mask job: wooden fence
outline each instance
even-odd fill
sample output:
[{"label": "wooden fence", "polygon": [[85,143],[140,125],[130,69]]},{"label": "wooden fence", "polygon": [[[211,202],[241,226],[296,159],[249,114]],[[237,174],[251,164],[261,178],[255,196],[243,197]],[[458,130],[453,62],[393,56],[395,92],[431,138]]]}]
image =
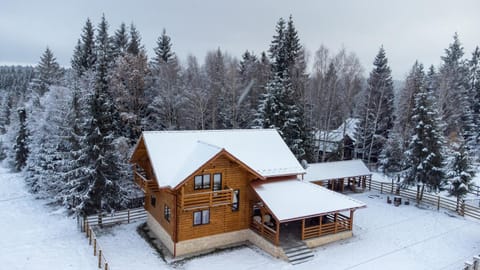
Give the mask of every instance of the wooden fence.
[{"label": "wooden fence", "polygon": [[111,269],[105,256],[104,251],[101,247],[96,235],[93,229],[98,226],[100,227],[110,225],[125,223],[129,223],[134,220],[145,219],[147,216],[145,209],[142,206],[141,208],[129,209],[122,211],[110,213],[102,213],[95,215],[84,217],[77,216],[77,222],[81,231],[85,233],[88,240],[89,245],[93,247],[93,255],[98,258],[98,268],[100,269],[107,270]]},{"label": "wooden fence", "polygon": [[422,198],[419,198],[418,193],[416,190],[400,188],[397,188],[397,185],[393,183],[379,182],[380,181],[369,180],[368,185],[368,190],[376,190],[387,194],[398,195],[418,203],[423,203],[434,206],[439,210],[440,208],[449,209],[447,210],[455,211],[462,216],[469,216],[480,220],[480,208],[466,203],[464,200],[459,201],[457,205],[457,199],[452,199],[437,195],[433,195],[426,193],[423,194]]}]

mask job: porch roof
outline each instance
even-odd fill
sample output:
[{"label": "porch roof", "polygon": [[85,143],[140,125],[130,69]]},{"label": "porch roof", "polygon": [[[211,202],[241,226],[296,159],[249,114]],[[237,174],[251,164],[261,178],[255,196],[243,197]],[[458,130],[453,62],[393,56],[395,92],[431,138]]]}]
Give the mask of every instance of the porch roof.
[{"label": "porch roof", "polygon": [[263,202],[276,218],[280,222],[284,222],[322,215],[330,213],[339,212],[366,207],[365,203],[339,193],[327,189],[323,187],[296,179],[283,180],[268,182],[260,181],[252,182],[251,186]]},{"label": "porch roof", "polygon": [[315,181],[337,179],[348,177],[364,176],[372,174],[368,168],[362,160],[347,160],[345,161],[340,161],[308,164],[306,171],[306,173],[304,176],[304,180],[309,181]]}]

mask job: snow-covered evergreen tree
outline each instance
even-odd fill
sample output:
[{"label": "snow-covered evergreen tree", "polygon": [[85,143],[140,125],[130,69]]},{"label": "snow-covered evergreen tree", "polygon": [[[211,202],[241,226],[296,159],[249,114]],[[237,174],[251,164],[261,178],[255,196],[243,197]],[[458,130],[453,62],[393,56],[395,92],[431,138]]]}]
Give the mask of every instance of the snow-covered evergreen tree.
[{"label": "snow-covered evergreen tree", "polygon": [[112,43],[113,57],[116,58],[125,55],[126,52],[128,47],[129,42],[129,38],[127,29],[126,24],[122,22],[118,30],[116,30],[113,37],[112,38]]},{"label": "snow-covered evergreen tree", "polygon": [[387,174],[397,173],[403,170],[404,166],[404,145],[401,145],[403,141],[398,133],[392,132],[387,140],[384,147],[381,152],[379,158],[380,170]]},{"label": "snow-covered evergreen tree", "polygon": [[388,61],[383,47],[381,47],[374,61],[374,67],[370,74],[366,91],[364,98],[364,102],[361,106],[359,115],[360,121],[356,133],[357,146],[362,154],[362,159],[368,162],[375,162],[388,138],[388,132],[392,129],[394,120],[393,109],[394,111],[393,102],[394,98],[393,91],[393,84],[390,67],[388,65]]},{"label": "snow-covered evergreen tree", "polygon": [[95,31],[90,19],[87,19],[86,23],[82,31],[81,37],[80,37],[75,48],[71,63],[72,68],[77,76],[80,77],[85,72],[94,68],[96,60],[95,47]]},{"label": "snow-covered evergreen tree", "polygon": [[131,54],[136,55],[139,53],[142,48],[141,43],[141,38],[140,34],[133,23],[130,26],[130,33],[129,40],[127,48],[127,52]]},{"label": "snow-covered evergreen tree", "polygon": [[62,77],[63,73],[52,51],[47,47],[45,51],[40,58],[40,62],[38,64],[35,69],[37,74],[35,78],[32,83],[33,85],[33,89],[39,96],[43,96],[44,93],[48,91],[51,85],[59,85]]},{"label": "snow-covered evergreen tree", "polygon": [[415,105],[413,111],[412,118],[414,125],[414,132],[409,145],[408,149],[406,153],[407,157],[406,162],[407,171],[405,179],[407,183],[416,185],[425,184],[432,190],[437,191],[440,189],[445,177],[444,176],[443,137],[440,128],[440,122],[436,109],[436,104],[435,97],[431,89],[427,88],[424,82],[420,84],[419,92],[415,95]]},{"label": "snow-covered evergreen tree", "polygon": [[27,129],[26,120],[27,122],[27,116],[25,108],[21,107],[17,109],[19,123],[17,135],[15,141],[14,150],[15,154],[14,165],[16,170],[19,171],[25,167],[26,163],[29,153],[28,145],[27,140],[28,142],[29,133]]},{"label": "snow-covered evergreen tree", "polygon": [[469,148],[476,149],[477,153],[480,153],[480,48],[477,46],[472,54],[472,58],[469,62],[469,87],[468,94],[471,99],[472,109],[471,107],[474,128],[473,133],[472,139],[468,142]]},{"label": "snow-covered evergreen tree", "polygon": [[450,184],[450,194],[456,197],[458,202],[467,194],[471,187],[472,183],[471,181],[474,175],[474,171],[471,165],[471,161],[467,152],[464,146],[465,142],[461,142],[455,150],[453,157],[453,161],[449,168],[448,177]]}]

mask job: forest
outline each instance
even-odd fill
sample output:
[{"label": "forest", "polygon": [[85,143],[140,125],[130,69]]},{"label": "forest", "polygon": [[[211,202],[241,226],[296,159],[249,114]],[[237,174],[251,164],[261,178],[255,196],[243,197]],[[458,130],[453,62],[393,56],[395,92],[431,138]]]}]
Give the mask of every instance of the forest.
[{"label": "forest", "polygon": [[[359,119],[355,134],[355,155],[392,177],[399,177],[404,185],[415,185],[433,192],[445,190],[460,199],[468,192],[480,155],[480,50],[477,46],[473,52],[465,52],[458,35],[454,32],[451,43],[447,44],[439,66],[425,65],[416,61],[401,84],[394,83],[387,57],[388,50],[379,44],[377,56],[372,56],[373,67],[364,68],[355,53],[344,48],[334,52],[323,44],[311,55],[302,45],[292,17],[279,19],[272,31],[272,38],[266,37],[266,50],[262,52],[245,51],[239,59],[220,49],[211,49],[200,62],[194,54],[180,60],[175,53],[175,45],[165,28],[158,37],[153,55],[148,56],[140,33],[133,24],[122,24],[113,32],[104,15],[97,24],[87,19],[72,54],[70,67],[60,67],[51,48],[46,47],[36,66],[0,66],[0,159],[14,170],[24,172],[29,189],[40,197],[50,198],[75,212],[87,214],[127,207],[130,199],[140,195],[132,180],[129,156],[143,130],[170,130],[275,128],[302,164],[328,161],[319,152],[318,132],[336,129],[349,118]],[[340,144],[333,159],[343,160],[344,146]]]}]

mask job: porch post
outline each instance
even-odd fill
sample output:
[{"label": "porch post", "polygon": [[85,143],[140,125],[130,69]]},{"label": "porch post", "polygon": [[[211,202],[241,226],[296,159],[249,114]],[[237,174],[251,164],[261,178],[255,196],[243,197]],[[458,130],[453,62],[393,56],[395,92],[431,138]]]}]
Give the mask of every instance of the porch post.
[{"label": "porch post", "polygon": [[278,247],[279,243],[280,229],[280,222],[278,221],[276,221],[276,244]]},{"label": "porch post", "polygon": [[353,219],[354,209],[351,209],[350,212],[350,219],[349,226],[349,230],[352,230],[353,226]]},{"label": "porch post", "polygon": [[[335,212],[334,219],[334,232],[336,235],[337,231],[337,227],[338,221],[337,216],[338,218],[338,212]],[[354,184],[353,186],[355,186]]]},{"label": "porch post", "polygon": [[322,227],[323,215],[321,216],[319,216],[319,229],[318,236],[321,236],[322,234]]},{"label": "porch post", "polygon": [[305,219],[302,219],[302,224],[301,239],[304,240],[305,238]]}]

